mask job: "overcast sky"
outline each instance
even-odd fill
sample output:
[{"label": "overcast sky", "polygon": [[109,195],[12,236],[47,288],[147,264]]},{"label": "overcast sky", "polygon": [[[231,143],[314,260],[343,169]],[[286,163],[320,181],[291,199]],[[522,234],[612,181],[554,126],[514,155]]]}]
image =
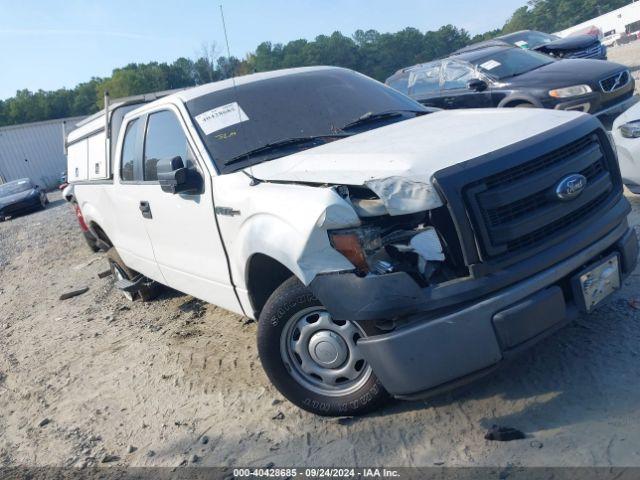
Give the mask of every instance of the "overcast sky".
[{"label": "overcast sky", "polygon": [[329,34],[337,30],[348,36],[358,29],[375,29],[382,32],[395,32],[410,25],[424,31],[449,23],[466,29],[474,34],[501,26],[516,8],[525,4],[525,0],[458,0],[445,2],[441,0],[212,0],[152,1],[130,0],[87,1],[72,0],[0,0],[0,100],[12,96],[21,88],[50,90],[65,87],[70,88],[95,76],[108,76],[114,68],[133,62],[164,61],[170,62],[181,56],[194,58],[204,42],[216,42],[223,55],[224,40],[219,13],[220,2],[224,8],[232,54],[241,58],[263,41],[284,42],[300,38],[312,39],[318,34]]}]

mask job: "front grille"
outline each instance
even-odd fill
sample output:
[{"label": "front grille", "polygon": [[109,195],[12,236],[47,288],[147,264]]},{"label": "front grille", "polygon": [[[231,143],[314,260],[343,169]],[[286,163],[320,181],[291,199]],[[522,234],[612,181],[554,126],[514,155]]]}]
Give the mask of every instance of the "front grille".
[{"label": "front grille", "polygon": [[606,93],[610,93],[618,90],[626,86],[629,82],[631,78],[630,74],[628,70],[623,71],[618,73],[610,76],[604,79],[599,82],[601,87],[602,91]]},{"label": "front grille", "polygon": [[[507,223],[552,203],[555,200],[550,196],[546,190],[543,190],[509,204],[493,209],[488,209],[487,213],[491,226],[495,226]],[[606,169],[602,161],[598,161],[578,173],[586,177],[588,181],[592,181]]]},{"label": "front grille", "polygon": [[[573,228],[583,222],[586,216],[609,198],[614,188],[614,183],[610,168],[612,164],[607,160],[600,138],[596,133],[592,133],[537,158],[469,184],[465,189],[468,215],[474,225],[485,260],[515,253],[551,238],[559,232]],[[555,191],[562,178],[577,172],[587,178],[587,186],[579,196],[571,200],[560,200]]]},{"label": "front grille", "polygon": [[572,52],[564,58],[596,58],[601,56],[603,48],[601,44],[597,44],[586,49]]},{"label": "front grille", "polygon": [[552,152],[533,161],[522,164],[486,178],[483,181],[489,189],[498,187],[515,181],[551,167],[578,153],[591,144],[593,140],[590,136],[586,136],[565,146],[561,149]]}]

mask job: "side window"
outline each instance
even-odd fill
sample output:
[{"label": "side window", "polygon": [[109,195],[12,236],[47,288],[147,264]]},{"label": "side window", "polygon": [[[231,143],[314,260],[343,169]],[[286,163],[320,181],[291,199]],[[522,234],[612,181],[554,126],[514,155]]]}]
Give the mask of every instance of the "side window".
[{"label": "side window", "polygon": [[466,85],[469,80],[476,78],[476,75],[474,69],[466,65],[455,62],[449,62],[445,67],[443,76],[444,78],[444,89],[447,90],[466,88]]},{"label": "side window", "polygon": [[438,92],[440,88],[440,63],[438,62],[419,67],[410,72],[408,84],[409,94],[413,96],[416,96]]},{"label": "side window", "polygon": [[159,160],[168,159],[178,156],[180,156],[187,168],[191,167],[193,156],[189,147],[188,142],[181,125],[178,119],[173,112],[166,110],[150,114],[148,118],[144,150],[144,181],[153,181],[157,180],[157,164]]},{"label": "side window", "polygon": [[123,181],[132,181],[135,179],[136,147],[140,122],[138,118],[128,123],[123,141],[120,176]]}]

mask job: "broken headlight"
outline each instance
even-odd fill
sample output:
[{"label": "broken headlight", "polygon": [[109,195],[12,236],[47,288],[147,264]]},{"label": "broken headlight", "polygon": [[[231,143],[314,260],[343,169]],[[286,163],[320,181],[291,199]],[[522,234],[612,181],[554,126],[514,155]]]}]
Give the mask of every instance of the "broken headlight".
[{"label": "broken headlight", "polygon": [[626,123],[619,127],[621,135],[625,138],[640,138],[640,120],[637,120]]},{"label": "broken headlight", "polygon": [[328,232],[331,244],[334,248],[348,259],[356,268],[358,273],[365,274],[371,270],[368,260],[377,251],[382,247],[381,238],[381,229],[374,227],[365,227],[361,228],[334,230]]},{"label": "broken headlight", "polygon": [[370,273],[379,274],[385,274],[397,271],[403,271],[415,276],[422,281],[427,281],[445,260],[442,245],[435,229],[431,226],[419,225],[412,229],[395,229],[387,232],[382,226],[367,226],[359,228],[336,230],[329,231],[329,235],[332,246],[353,264],[358,274],[363,275]]}]

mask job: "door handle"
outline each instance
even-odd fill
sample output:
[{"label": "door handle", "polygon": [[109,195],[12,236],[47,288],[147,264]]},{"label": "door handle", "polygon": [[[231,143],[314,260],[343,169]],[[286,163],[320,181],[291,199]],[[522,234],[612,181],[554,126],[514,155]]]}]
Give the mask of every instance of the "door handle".
[{"label": "door handle", "polygon": [[152,214],[150,205],[148,201],[140,201],[139,208],[141,212],[143,217],[148,219],[152,219]]}]

